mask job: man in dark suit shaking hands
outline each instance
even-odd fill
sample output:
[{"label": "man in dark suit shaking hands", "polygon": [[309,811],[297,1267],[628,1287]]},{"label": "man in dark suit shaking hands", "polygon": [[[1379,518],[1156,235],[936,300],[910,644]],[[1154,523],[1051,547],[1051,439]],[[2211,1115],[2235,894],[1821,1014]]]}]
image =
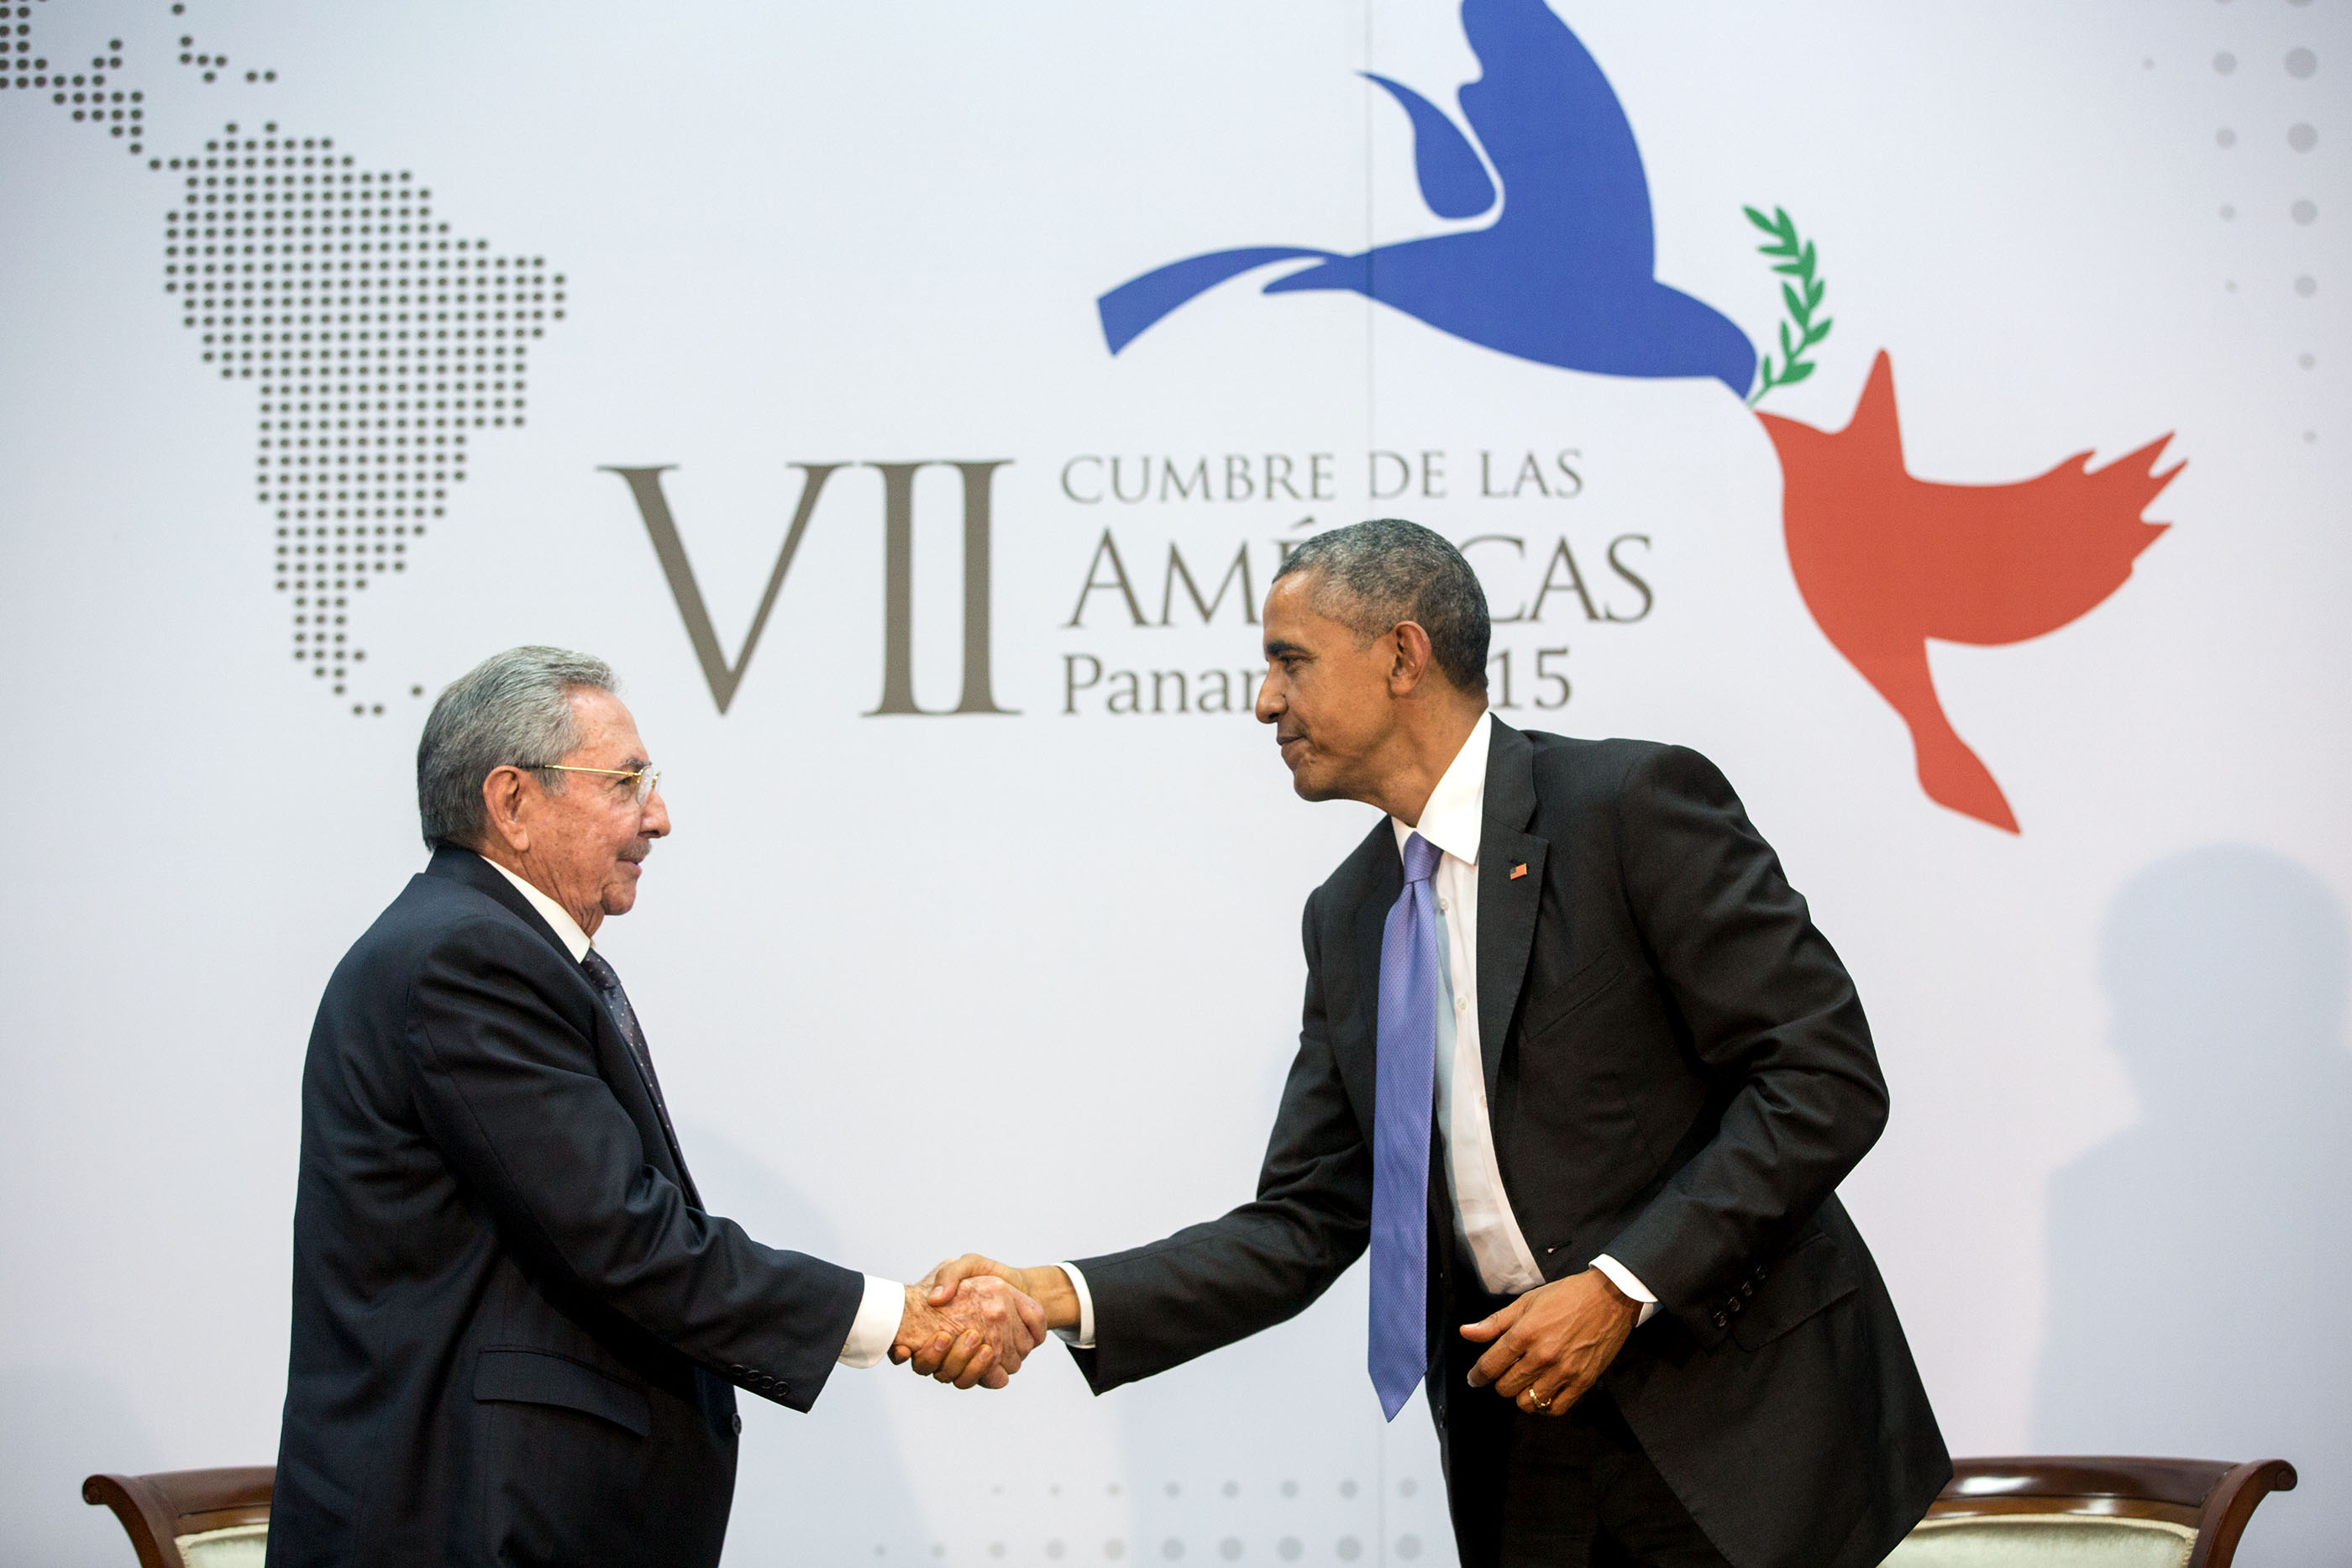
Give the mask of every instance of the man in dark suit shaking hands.
[{"label": "man in dark suit shaking hands", "polygon": [[949,1300],[760,1243],[704,1207],[677,1140],[644,1030],[613,967],[592,945],[602,920],[631,909],[648,850],[670,827],[655,771],[604,663],[552,648],[520,648],[494,656],[441,695],[417,751],[420,810],[432,860],[342,959],[320,1006],[307,1057],[295,1224],[291,1352],[268,1555],[270,1565],[716,1564],[732,1499],[740,1387],[804,1413],[835,1365],[871,1366],[887,1355],[962,1385],[1001,1385],[1045,1332],[1037,1304],[999,1281]]},{"label": "man in dark suit shaking hands", "polygon": [[1454,547],[1423,527],[1389,519],[1331,531],[1301,546],[1271,585],[1263,622],[1268,670],[1256,704],[1303,798],[1367,801],[1388,814],[1306,904],[1304,1025],[1253,1203],[1135,1250],[1023,1270],[971,1255],[934,1270],[940,1300],[967,1279],[997,1273],[1038,1299],[1097,1393],[1159,1372],[1295,1315],[1369,1249],[1370,1378],[1390,1417],[1425,1378],[1465,1564],[1640,1564],[1680,1568],[1874,1568],[1922,1515],[1951,1468],[1886,1290],[1834,1190],[1884,1128],[1888,1099],[1855,988],[1719,771],[1683,747],[1517,732],[1485,711],[1489,617],[1478,581]]}]

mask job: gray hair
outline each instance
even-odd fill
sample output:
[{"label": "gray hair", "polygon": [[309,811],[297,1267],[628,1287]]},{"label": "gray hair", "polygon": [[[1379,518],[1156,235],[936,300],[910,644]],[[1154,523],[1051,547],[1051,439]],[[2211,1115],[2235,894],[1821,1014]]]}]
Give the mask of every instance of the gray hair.
[{"label": "gray hair", "polygon": [[[482,785],[493,769],[505,765],[530,766],[558,763],[580,744],[569,697],[575,689],[612,692],[617,683],[608,664],[584,654],[548,646],[520,646],[493,655],[447,687],[435,702],[419,741],[416,768],[422,833],[427,845],[478,846],[488,830]],[[561,792],[562,774],[542,774],[549,790]]]},{"label": "gray hair", "polygon": [[1318,612],[1340,622],[1365,640],[1383,636],[1405,620],[1420,624],[1431,639],[1433,660],[1456,689],[1484,693],[1491,625],[1486,597],[1473,569],[1454,545],[1425,527],[1401,518],[1363,521],[1315,536],[1295,549],[1276,573],[1274,580],[1302,572],[1316,573],[1308,601]]}]

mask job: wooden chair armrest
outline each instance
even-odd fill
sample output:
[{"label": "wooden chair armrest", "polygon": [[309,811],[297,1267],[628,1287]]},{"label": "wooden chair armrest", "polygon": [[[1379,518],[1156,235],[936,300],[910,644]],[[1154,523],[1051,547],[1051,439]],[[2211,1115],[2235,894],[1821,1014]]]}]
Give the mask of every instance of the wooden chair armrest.
[{"label": "wooden chair armrest", "polygon": [[2293,1465],[2282,1459],[2273,1458],[2239,1464],[2216,1481],[2203,1506],[2197,1542],[2186,1568],[2227,1568],[2254,1509],[2269,1492],[2294,1490],[2299,1479]]},{"label": "wooden chair armrest", "polygon": [[81,1490],[86,1503],[110,1507],[131,1539],[142,1568],[186,1568],[177,1543],[180,1534],[267,1521],[274,1494],[274,1467],[257,1466],[170,1471],[145,1475],[98,1474],[86,1478]]},{"label": "wooden chair armrest", "polygon": [[176,1511],[144,1477],[108,1473],[88,1476],[81,1489],[86,1504],[109,1506],[118,1518],[135,1549],[141,1568],[186,1568],[176,1544]]}]

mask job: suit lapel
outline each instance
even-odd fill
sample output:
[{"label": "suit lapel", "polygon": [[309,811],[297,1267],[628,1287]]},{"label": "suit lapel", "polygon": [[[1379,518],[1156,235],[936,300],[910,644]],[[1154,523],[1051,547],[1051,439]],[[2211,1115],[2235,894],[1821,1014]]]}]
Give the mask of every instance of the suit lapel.
[{"label": "suit lapel", "polygon": [[[1494,1103],[1508,1025],[1515,1011],[1531,954],[1549,843],[1528,832],[1537,804],[1533,778],[1534,747],[1518,731],[1495,719],[1484,793],[1478,877],[1477,988],[1482,1069],[1490,1105]],[[1523,863],[1526,874],[1514,876],[1513,870]]]},{"label": "suit lapel", "polygon": [[[566,945],[537,910],[496,868],[474,852],[452,845],[437,845],[425,873],[460,883],[485,894],[515,915],[543,938],[579,977],[591,1000],[596,1030],[595,1043],[600,1061],[607,1064],[603,1075],[638,1127],[642,1142],[667,1151],[675,1177],[695,1207],[701,1206],[680,1149],[655,1109],[653,1090],[611,1013]],[[609,1064],[622,1063],[617,1071]]]}]

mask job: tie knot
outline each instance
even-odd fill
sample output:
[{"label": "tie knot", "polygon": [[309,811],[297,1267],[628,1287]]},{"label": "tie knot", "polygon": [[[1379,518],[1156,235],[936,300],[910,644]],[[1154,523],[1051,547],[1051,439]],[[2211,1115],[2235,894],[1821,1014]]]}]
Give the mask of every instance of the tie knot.
[{"label": "tie knot", "polygon": [[618,990],[620,984],[617,973],[605,958],[592,946],[582,960],[582,967],[600,990],[608,993]]},{"label": "tie knot", "polygon": [[1404,876],[1408,884],[1430,880],[1442,856],[1442,851],[1416,832],[1410,835],[1403,849]]}]

